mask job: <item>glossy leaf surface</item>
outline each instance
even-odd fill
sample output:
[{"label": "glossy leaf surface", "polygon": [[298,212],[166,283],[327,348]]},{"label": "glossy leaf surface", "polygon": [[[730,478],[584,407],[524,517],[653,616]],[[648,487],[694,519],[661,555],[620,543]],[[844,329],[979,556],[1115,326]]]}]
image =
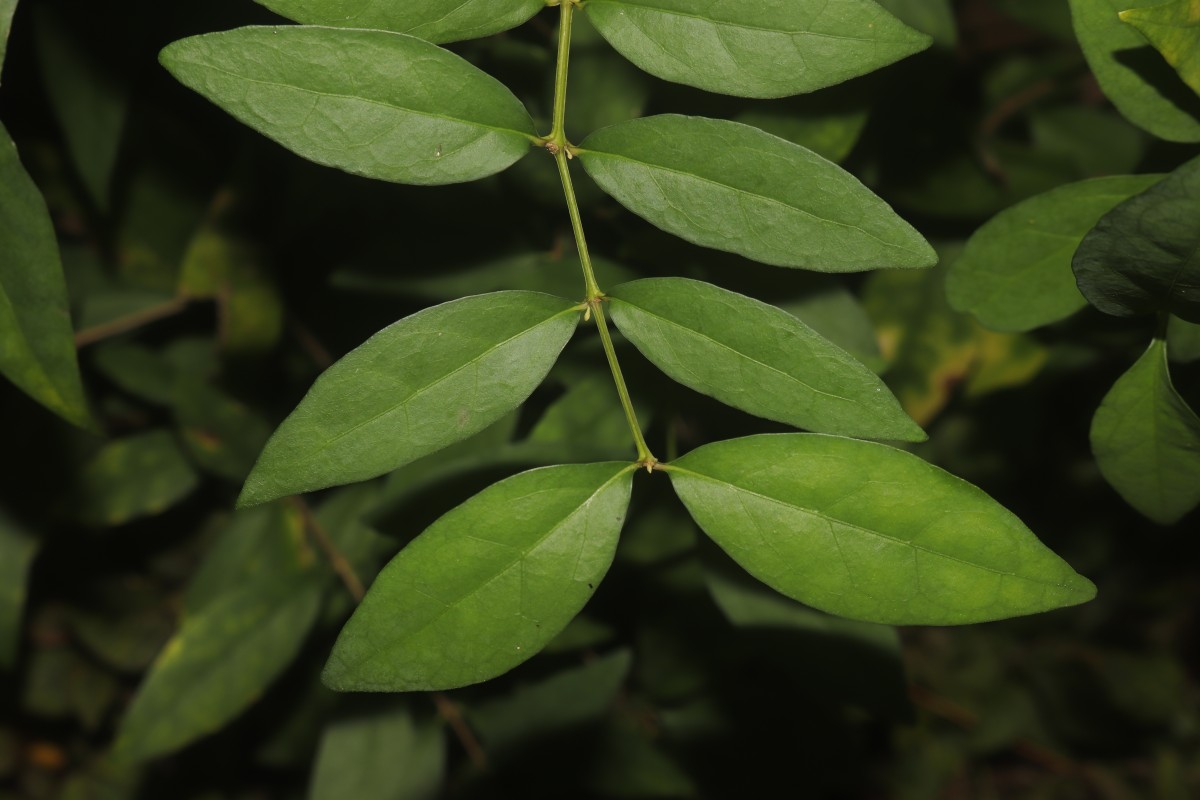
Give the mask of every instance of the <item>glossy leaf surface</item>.
[{"label": "glossy leaf surface", "polygon": [[0,670],[6,670],[14,664],[19,647],[30,568],[36,553],[38,543],[36,539],[7,514],[0,510]]},{"label": "glossy leaf surface", "polygon": [[447,689],[480,682],[502,674],[539,652],[582,608],[610,567],[629,501],[633,466],[621,462],[550,467],[525,472],[489,487],[439,519],[386,566],[339,637],[322,676],[326,685],[341,691],[419,691]]},{"label": "glossy leaf surface", "polygon": [[80,381],[67,302],[67,295],[55,232],[44,200],[19,160],[16,148],[5,129],[0,125],[0,254],[0,372],[36,401],[73,424],[85,427],[91,422]]},{"label": "glossy leaf surface", "polygon": [[483,37],[515,27],[526,21],[544,7],[542,0],[405,0],[401,2],[379,2],[375,0],[255,0],[281,15],[304,24],[351,28],[382,30],[408,34],[431,42],[440,43]]},{"label": "glossy leaf surface", "polygon": [[1071,261],[1078,245],[1102,216],[1123,200],[1152,186],[1161,176],[1113,176],[1069,184],[1024,201],[999,214],[975,232],[947,276],[946,291],[954,309],[973,314],[984,326],[1001,331],[1027,331],[1065,318],[1086,305],[1071,269]]},{"label": "glossy leaf surface", "polygon": [[305,542],[299,512],[289,507],[278,506],[249,513],[258,532],[244,547],[229,542],[224,553],[238,550],[260,568],[251,580],[243,564],[229,564],[243,580],[230,581],[218,592],[189,592],[189,601],[180,629],[156,659],[124,718],[116,747],[121,757],[137,760],[148,759],[172,751],[222,727],[254,701],[294,659],[319,613],[325,585],[324,572],[317,568],[316,556]]},{"label": "glossy leaf surface", "polygon": [[1104,399],[1093,419],[1090,436],[1094,455],[1102,474],[1130,505],[1149,518],[1162,524],[1173,524],[1200,502],[1200,419],[1174,389],[1168,370],[1165,342],[1156,339],[1139,361],[1119,379]]},{"label": "glossy leaf surface", "polygon": [[309,800],[342,800],[349,797],[358,800],[425,800],[436,797],[444,777],[446,757],[445,739],[441,726],[431,720],[420,719],[410,710],[408,698],[393,698],[385,703],[371,697],[369,708],[366,704],[358,705],[331,723],[322,734],[308,796]]},{"label": "glossy leaf surface", "polygon": [[597,183],[624,206],[660,228],[697,244],[735,253],[769,264],[828,272],[844,272],[886,267],[929,267],[937,257],[922,237],[852,175],[808,150],[748,126],[727,121],[675,115],[661,115],[609,126],[587,138],[580,147],[580,159]]},{"label": "glossy leaf surface", "polygon": [[542,294],[514,291],[474,296],[424,310],[384,329],[328,369],[271,438],[247,481],[239,502],[247,506],[291,494],[375,477],[474,434],[522,403],[541,382],[575,330],[579,315],[568,301]]},{"label": "glossy leaf surface", "polygon": [[1070,0],[1074,29],[1085,56],[1103,91],[1126,118],[1160,138],[1177,142],[1200,142],[1200,100],[1136,29],[1120,20],[1119,12],[1158,5],[1162,0]]},{"label": "glossy leaf surface", "polygon": [[754,3],[731,3],[708,0],[590,0],[584,7],[599,32],[621,53],[640,68],[659,77],[714,92],[746,97],[773,98],[813,91],[880,68],[929,47],[930,37],[910,29],[871,0],[770,0]]},{"label": "glossy leaf surface", "polygon": [[188,38],[169,45],[159,58],[175,77],[243,122],[305,158],[352,173],[400,183],[443,184],[474,180],[503,170],[527,153],[535,136],[530,115],[506,87],[456,55],[412,36],[379,31],[292,26],[288,27],[252,27]]},{"label": "glossy leaf surface", "polygon": [[1200,322],[1200,215],[1200,160],[1199,156],[1181,166],[1156,185],[1120,204],[1102,218],[1083,240],[1074,256],[1073,267],[1080,291],[1093,306],[1106,313],[1123,317],[1147,313],[1168,312],[1191,322]]},{"label": "glossy leaf surface", "polygon": [[1173,0],[1169,2],[1144,7],[1128,9],[1120,13],[1121,20],[1137,29],[1162,55],[1176,70],[1187,85],[1200,95],[1200,2],[1196,0]]},{"label": "glossy leaf surface", "polygon": [[672,378],[689,387],[749,413],[814,431],[863,437],[917,441],[925,440],[924,432],[902,411],[899,404],[875,373],[785,311],[710,284],[679,278],[637,280],[614,288],[610,295],[612,318],[622,332],[650,360]]},{"label": "glossy leaf surface", "polygon": [[1038,541],[1018,519],[977,488],[905,452],[874,443],[819,435],[792,434],[750,437],[711,444],[689,453],[668,467],[673,486],[705,532],[750,573],[781,593],[821,610],[856,619],[893,624],[961,624],[1045,611],[1090,600],[1096,589]]}]

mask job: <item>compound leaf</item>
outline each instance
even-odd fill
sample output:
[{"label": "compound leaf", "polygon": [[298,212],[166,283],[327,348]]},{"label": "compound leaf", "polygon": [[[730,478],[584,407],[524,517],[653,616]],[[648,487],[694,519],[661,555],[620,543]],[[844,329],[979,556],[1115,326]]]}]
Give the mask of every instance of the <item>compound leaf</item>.
[{"label": "compound leaf", "polygon": [[948,273],[946,288],[950,303],[956,310],[972,314],[985,326],[998,331],[1027,331],[1065,318],[1086,305],[1071,270],[1071,259],[1087,232],[1115,205],[1161,181],[1162,175],[1141,176],[1109,176],[1066,185],[1024,201],[1000,213],[976,231]]},{"label": "compound leaf", "polygon": [[1161,524],[1173,524],[1200,502],[1200,419],[1174,389],[1169,375],[1165,343],[1157,338],[1144,355],[1115,384],[1103,400],[1093,419],[1090,436],[1093,451],[1102,474],[1126,501],[1144,515]]},{"label": "compound leaf", "polygon": [[1119,15],[1120,19],[1136,28],[1162,55],[1176,70],[1187,85],[1200,95],[1200,0],[1174,0],[1162,4],[1123,10]]},{"label": "compound leaf", "polygon": [[753,3],[715,2],[711,0],[590,0],[584,7],[598,31],[621,53],[640,68],[658,77],[710,91],[745,97],[773,98],[813,91],[868,73],[929,47],[931,38],[908,27],[871,0],[769,0]]},{"label": "compound leaf", "polygon": [[735,253],[769,264],[828,272],[848,272],[884,267],[931,267],[938,260],[930,245],[886,204],[849,173],[807,149],[748,126],[728,121],[673,115],[660,115],[612,125],[589,136],[578,149],[585,168],[602,188],[630,210],[664,230],[701,245]]},{"label": "compound leaf", "polygon": [[86,428],[92,423],[83,392],[77,364],[65,282],[55,234],[45,202],[19,160],[16,147],[4,127],[0,125],[0,254],[0,364],[0,372],[36,401],[73,424]]},{"label": "compound leaf", "polygon": [[255,0],[262,5],[283,16],[304,24],[389,31],[408,34],[437,44],[483,37],[515,27],[528,20],[545,6],[543,0],[428,0],[408,0],[382,3],[377,0]]},{"label": "compound leaf", "polygon": [[1070,0],[1074,29],[1085,56],[1103,91],[1126,118],[1159,138],[1177,142],[1200,142],[1200,100],[1135,28],[1122,22],[1120,12],[1157,5],[1162,0]]},{"label": "compound leaf", "polygon": [[813,434],[786,434],[748,437],[706,445],[666,466],[674,487],[702,529],[752,575],[783,594],[818,609],[850,618],[892,624],[963,624],[1038,612],[1083,602],[1095,595],[1094,586],[1041,544],[1017,518],[977,488],[907,453],[874,443]]},{"label": "compound leaf", "polygon": [[[283,505],[251,514],[266,531],[252,540],[254,546],[241,548],[247,557],[260,564],[252,579],[227,584],[222,591],[186,608],[181,627],[159,655],[140,688],[122,724],[116,750],[121,757],[139,761],[168,753],[220,728],[256,700],[295,657],[316,620],[327,582],[303,536],[300,511]],[[282,544],[287,557],[264,559],[280,552]]]},{"label": "compound leaf", "polygon": [[395,182],[428,185],[470,181],[502,171],[526,154],[536,136],[528,112],[507,88],[457,55],[415,37],[383,31],[287,26],[283,27],[251,27],[193,37],[173,43],[163,50],[159,60],[176,78],[246,124],[309,160],[356,174]]},{"label": "compound leaf", "polygon": [[329,368],[271,438],[246,482],[238,504],[253,505],[287,495],[375,477],[477,433],[522,403],[542,381],[575,330],[579,315],[570,301],[535,292],[507,291],[469,297],[429,308],[387,327]]},{"label": "compound leaf", "polygon": [[491,486],[437,520],[385,567],[338,639],[322,677],[327,686],[342,691],[415,691],[448,689],[484,681],[508,671],[540,651],[582,609],[611,564],[629,501],[634,466],[624,462],[547,467],[522,473]]},{"label": "compound leaf", "polygon": [[1100,219],[1079,245],[1073,260],[1073,268],[1080,291],[1093,306],[1108,314],[1124,317],[1147,313],[1168,312],[1191,322],[1200,322],[1200,215],[1200,156],[1178,168],[1159,183],[1118,205]]},{"label": "compound leaf", "polygon": [[643,279],[619,286],[610,293],[612,318],[625,336],[654,364],[680,383],[750,413],[817,432],[921,442],[926,435],[902,410],[897,400],[874,373],[786,311],[703,282],[679,278]]}]

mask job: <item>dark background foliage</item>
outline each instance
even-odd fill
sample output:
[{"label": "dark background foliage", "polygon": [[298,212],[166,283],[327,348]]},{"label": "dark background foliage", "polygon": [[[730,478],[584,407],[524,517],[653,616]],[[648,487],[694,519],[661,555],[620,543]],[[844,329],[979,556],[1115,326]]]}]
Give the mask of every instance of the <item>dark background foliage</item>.
[{"label": "dark background foliage", "polygon": [[[695,113],[803,128],[940,247],[944,265],[931,272],[826,278],[767,267],[682,244],[626,213],[578,175],[590,241],[612,274],[719,276],[720,284],[786,306],[878,368],[932,438],[914,451],[987,490],[1100,589],[1094,603],[1037,617],[952,629],[872,629],[812,615],[737,577],[721,553],[701,545],[682,510],[652,500],[665,481],[639,481],[618,561],[583,616],[549,651],[494,682],[440,696],[335,698],[315,678],[350,604],[331,572],[323,613],[293,664],[231,723],[173,754],[139,763],[111,752],[131,697],[180,618],[185,588],[227,523],[241,481],[267,436],[326,365],[386,324],[434,302],[497,288],[541,286],[583,294],[552,161],[535,153],[504,174],[468,185],[425,189],[370,182],[306,163],[243,127],[173,81],[155,61],[159,48],[183,36],[276,19],[249,0],[192,2],[25,0],[17,10],[0,97],[0,112],[50,207],[60,237],[86,389],[104,433],[74,431],[7,384],[0,386],[5,478],[0,487],[0,521],[37,541],[14,666],[0,673],[0,798],[239,798],[350,797],[349,789],[309,789],[322,732],[400,705],[429,740],[419,745],[405,728],[383,747],[447,797],[641,797],[1176,798],[1200,796],[1196,513],[1167,529],[1141,518],[1103,481],[1088,451],[1088,424],[1102,396],[1146,345],[1152,322],[1106,318],[1091,309],[1030,335],[990,334],[944,301],[944,269],[978,225],[1023,197],[1093,175],[1172,170],[1192,152],[1143,134],[1111,110],[1086,67],[1060,0],[964,0],[932,49],[876,74],[811,96],[767,103],[715,97],[642,76],[581,28],[570,105],[574,136],[643,112]],[[386,479],[367,516],[389,556],[444,511],[498,477],[544,463],[633,455],[594,334],[581,332],[550,380],[514,418],[474,440]],[[664,458],[721,437],[780,429],[673,385],[625,346],[621,354],[653,447]],[[452,48],[508,84],[547,128],[556,18],[547,11],[516,31]],[[321,769],[372,781],[369,746],[324,756]],[[1194,362],[1174,369],[1181,395],[1200,406],[1200,371]],[[108,443],[152,434],[151,443],[133,454],[96,459]]]}]

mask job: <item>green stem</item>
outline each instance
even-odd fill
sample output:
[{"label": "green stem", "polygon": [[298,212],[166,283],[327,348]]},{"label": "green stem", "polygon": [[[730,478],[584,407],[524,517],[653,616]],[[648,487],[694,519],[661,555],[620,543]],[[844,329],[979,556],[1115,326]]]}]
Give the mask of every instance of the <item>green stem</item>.
[{"label": "green stem", "polygon": [[604,295],[597,283],[588,248],[568,163],[571,151],[565,132],[565,114],[572,18],[575,3],[571,0],[562,0],[559,45],[557,58],[552,130],[546,140],[546,146],[554,156],[561,180],[584,277],[588,311],[594,318],[625,415],[636,444],[638,462],[650,469],[657,463],[645,441],[618,361],[602,305]]}]

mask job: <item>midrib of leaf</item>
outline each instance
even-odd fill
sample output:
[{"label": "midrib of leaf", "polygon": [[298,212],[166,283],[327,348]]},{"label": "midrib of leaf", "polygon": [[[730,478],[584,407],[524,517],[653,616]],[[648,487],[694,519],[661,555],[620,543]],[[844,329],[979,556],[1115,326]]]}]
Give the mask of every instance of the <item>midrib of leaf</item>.
[{"label": "midrib of leaf", "polygon": [[427,111],[423,111],[355,95],[319,91],[283,82],[252,78],[236,72],[207,63],[191,61],[185,63],[233,77],[239,80],[262,85],[291,89],[320,97],[354,100],[365,104],[374,105],[412,115],[441,120],[507,134],[516,134],[536,144],[538,139],[534,134],[511,128],[500,127],[480,122]]},{"label": "midrib of leaf", "polygon": [[910,254],[919,254],[919,251],[888,242],[873,234],[855,225],[821,217],[807,210],[778,199],[730,185],[714,179],[694,173],[681,170],[606,151],[577,148],[577,154],[605,157],[626,161],[654,170],[674,174],[700,182],[705,183],[797,212],[820,223],[824,223],[857,231],[888,248],[897,249]]},{"label": "midrib of leaf", "polygon": [[588,0],[593,4],[620,6],[638,9],[655,11],[666,16],[673,16],[697,20],[719,26],[789,36],[802,36],[878,44],[908,44],[903,40],[883,40],[866,37],[822,33],[806,29],[793,30],[758,26],[689,13],[672,9],[667,9],[648,3],[630,3],[619,0]]},{"label": "midrib of leaf", "polygon": [[699,479],[725,486],[759,499],[797,512],[815,517],[830,525],[835,524],[843,526],[871,537],[882,539],[950,561],[998,575],[1015,578],[1039,585],[1068,589],[1066,585],[1031,578],[970,561],[895,537],[882,532],[863,527],[831,516],[816,510],[803,507],[747,489],[736,484],[674,465],[666,465],[666,469],[690,475]]},{"label": "midrib of leaf", "polygon": [[535,324],[492,346],[458,367],[424,386],[418,388],[391,407],[365,420],[327,440],[311,457],[314,458],[342,439],[408,405],[410,401],[434,388],[469,367],[473,366],[498,349],[529,334],[543,326],[551,323],[561,317],[577,312],[576,308],[569,308]]},{"label": "midrib of leaf", "polygon": [[660,316],[623,298],[614,297],[614,299],[668,325],[693,334],[716,346],[750,362],[773,372],[815,393],[854,404],[853,400],[815,388],[802,380],[769,364],[762,362],[711,337],[697,330]]},{"label": "midrib of leaf", "polygon": [[[444,604],[443,608],[435,615],[415,629],[404,633],[403,638],[408,639],[418,636],[447,614],[475,595],[481,592],[521,563],[535,550],[554,535],[565,525],[586,509],[593,501],[616,481],[627,473],[637,468],[638,464],[631,464],[618,472],[605,482],[570,512],[551,527],[518,555],[498,568],[495,574],[479,585],[466,591],[458,597],[447,603],[424,592],[419,592],[431,600]],[[386,653],[385,648],[378,648],[367,657],[354,663],[356,669],[370,663]],[[542,489],[521,497],[526,499],[554,489]],[[512,549],[510,546],[488,540],[481,540],[500,546]]]}]

